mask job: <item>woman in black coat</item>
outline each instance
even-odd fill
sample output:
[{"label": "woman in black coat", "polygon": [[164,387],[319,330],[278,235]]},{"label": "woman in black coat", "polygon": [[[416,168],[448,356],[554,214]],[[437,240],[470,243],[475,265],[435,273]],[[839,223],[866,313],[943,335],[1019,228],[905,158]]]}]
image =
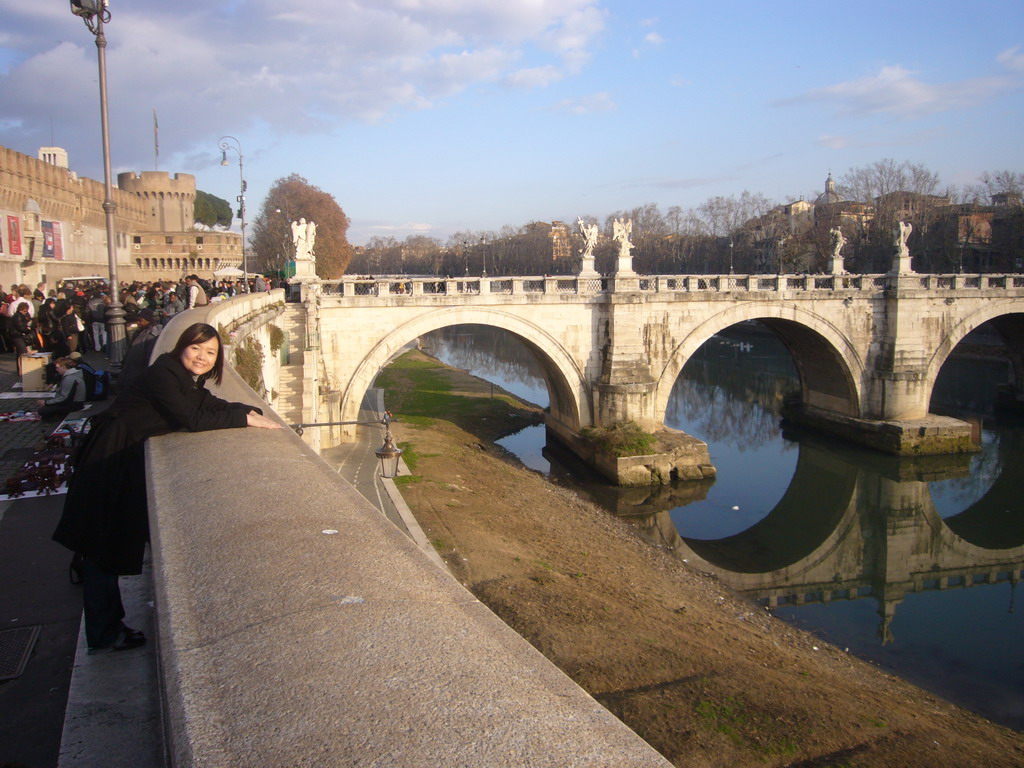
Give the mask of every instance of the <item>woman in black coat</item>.
[{"label": "woman in black coat", "polygon": [[90,429],[75,460],[62,517],[52,538],[82,556],[83,597],[87,640],[90,651],[131,649],[146,642],[142,633],[125,626],[117,576],[140,573],[149,532],[143,444],[147,438],[180,430],[197,431],[242,427],[281,428],[253,406],[221,400],[204,389],[207,378],[219,382],[223,371],[223,350],[216,328],[199,322],[184,330],[173,351],[160,356],[135,383],[125,389],[107,409],[92,419]]}]

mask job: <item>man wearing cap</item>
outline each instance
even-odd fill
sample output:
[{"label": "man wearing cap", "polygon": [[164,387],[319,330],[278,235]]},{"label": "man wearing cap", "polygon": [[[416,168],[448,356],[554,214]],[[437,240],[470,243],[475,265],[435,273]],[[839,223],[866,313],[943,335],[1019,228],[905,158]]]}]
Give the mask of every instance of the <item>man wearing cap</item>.
[{"label": "man wearing cap", "polygon": [[152,352],[162,328],[156,318],[154,311],[149,308],[144,308],[139,311],[138,318],[138,329],[132,338],[123,360],[122,367],[118,380],[118,386],[121,391],[142,374],[148,366]]}]

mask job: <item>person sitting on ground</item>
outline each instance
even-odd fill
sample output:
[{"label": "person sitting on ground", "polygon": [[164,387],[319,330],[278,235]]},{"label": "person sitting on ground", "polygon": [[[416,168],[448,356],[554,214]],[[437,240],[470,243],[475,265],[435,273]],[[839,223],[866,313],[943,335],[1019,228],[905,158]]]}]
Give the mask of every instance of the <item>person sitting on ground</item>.
[{"label": "person sitting on ground", "polygon": [[138,320],[138,329],[132,338],[124,357],[121,371],[118,380],[118,386],[123,389],[128,386],[140,376],[145,371],[162,328],[156,317],[154,310],[148,308],[140,309]]},{"label": "person sitting on ground", "polygon": [[89,652],[122,651],[139,647],[147,641],[143,633],[125,625],[118,576],[141,573],[144,553],[149,534],[144,446],[146,439],[180,430],[194,432],[244,427],[279,429],[281,424],[262,415],[254,405],[222,401],[204,388],[208,379],[220,383],[224,364],[224,351],[217,329],[205,323],[195,323],[184,330],[171,353],[160,355],[136,382],[119,393],[109,408],[91,419],[91,427],[77,453],[60,521],[52,539],[82,556],[84,622]]},{"label": "person sitting on ground", "polygon": [[39,415],[44,418],[53,417],[63,418],[74,411],[81,410],[84,406],[86,398],[86,387],[83,374],[79,369],[77,360],[67,357],[62,357],[54,361],[55,368],[61,378],[54,398],[48,403],[44,400],[37,401]]}]

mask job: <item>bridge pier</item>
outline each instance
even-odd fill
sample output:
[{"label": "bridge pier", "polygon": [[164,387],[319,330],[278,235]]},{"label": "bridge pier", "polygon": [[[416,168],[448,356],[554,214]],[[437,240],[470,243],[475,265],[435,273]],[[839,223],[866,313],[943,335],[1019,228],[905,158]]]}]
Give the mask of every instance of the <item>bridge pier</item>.
[{"label": "bridge pier", "polygon": [[790,421],[816,430],[836,435],[852,442],[889,454],[903,456],[972,453],[981,450],[972,440],[972,426],[966,422],[949,417],[930,414],[918,419],[863,419],[835,413],[801,403],[787,403],[783,409],[783,416]]}]

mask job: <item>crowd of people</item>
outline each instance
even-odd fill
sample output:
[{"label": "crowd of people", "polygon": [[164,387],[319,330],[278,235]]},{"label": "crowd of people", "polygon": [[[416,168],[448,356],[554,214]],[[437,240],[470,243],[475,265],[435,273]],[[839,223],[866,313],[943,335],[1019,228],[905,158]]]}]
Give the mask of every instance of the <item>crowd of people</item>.
[{"label": "crowd of people", "polygon": [[[26,354],[30,351],[50,351],[55,358],[86,351],[104,351],[107,343],[106,313],[112,297],[108,282],[103,280],[80,280],[70,279],[51,287],[41,282],[33,288],[28,285],[12,285],[7,291],[0,285],[0,353]],[[148,325],[162,325],[178,312],[234,296],[245,289],[239,280],[208,281],[193,274],[178,280],[161,280],[120,284],[119,300],[123,308],[128,338],[139,330],[139,318],[148,310]],[[254,275],[249,281],[249,291],[260,292],[279,287],[278,282]]]},{"label": "crowd of people", "polygon": [[[34,352],[49,352],[51,361],[47,368],[47,383],[56,393],[50,401],[37,401],[39,418],[62,418],[83,407],[87,399],[96,399],[81,371],[83,351],[105,352],[107,343],[107,311],[112,301],[108,282],[100,279],[67,279],[52,287],[40,282],[33,288],[28,285],[14,285],[6,292],[0,285],[0,353],[12,353],[18,356]],[[179,280],[121,283],[119,297],[124,313],[126,346],[117,385],[121,391],[139,378],[146,369],[158,337],[165,323],[180,312],[234,296],[244,288],[240,282],[226,280],[211,282],[192,274]],[[250,277],[249,290],[255,292],[266,291],[279,285],[258,276]],[[96,372],[85,366],[89,384],[94,382]]]}]

